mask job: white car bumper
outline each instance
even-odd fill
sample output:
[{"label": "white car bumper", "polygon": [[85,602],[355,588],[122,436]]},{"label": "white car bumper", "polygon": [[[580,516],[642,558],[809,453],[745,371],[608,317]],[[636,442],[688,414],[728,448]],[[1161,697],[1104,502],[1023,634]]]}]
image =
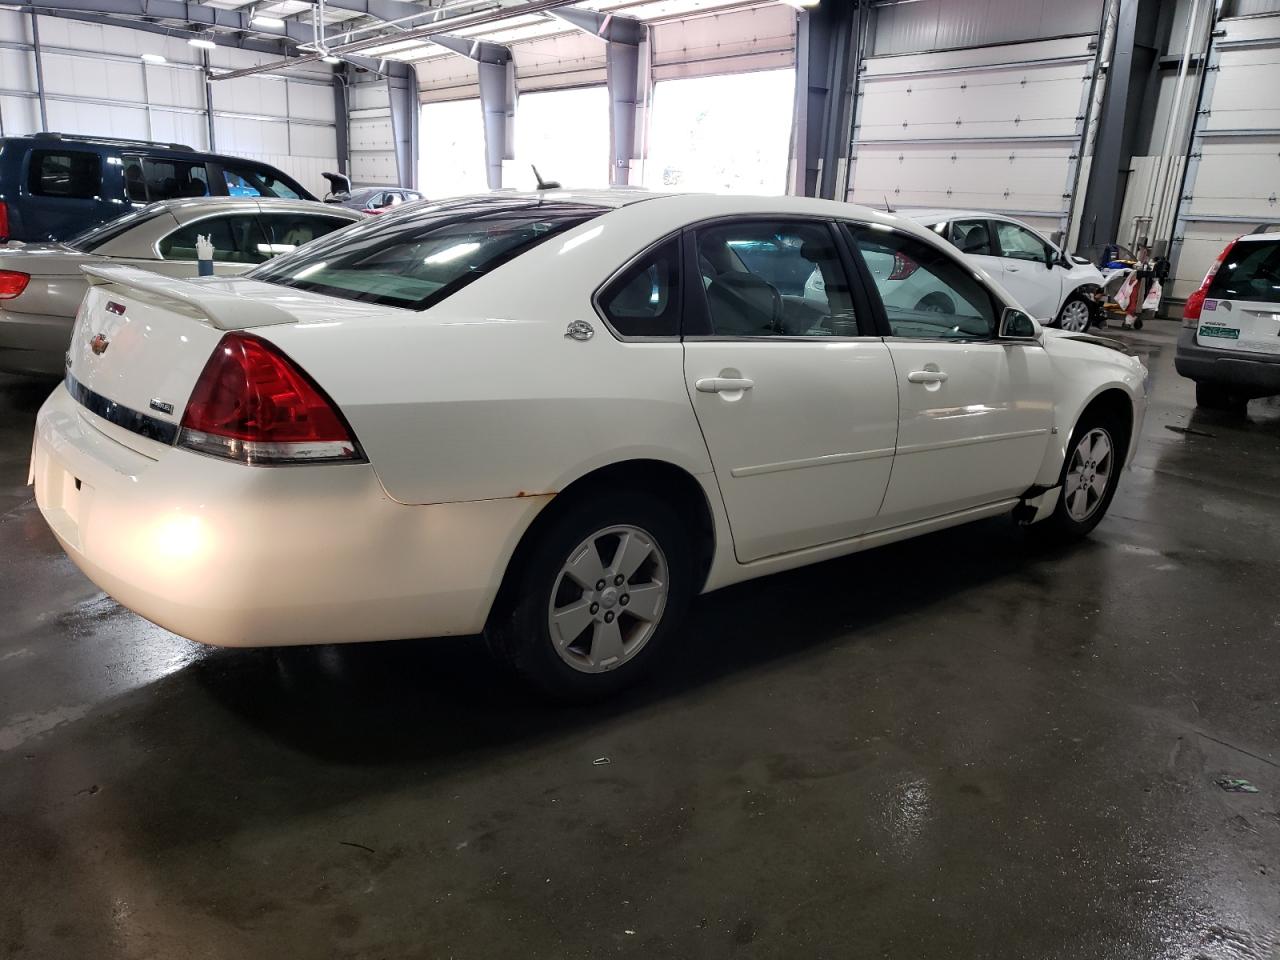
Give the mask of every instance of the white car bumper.
[{"label": "white car bumper", "polygon": [[66,552],[93,582],[128,608],[174,632],[200,642],[225,646],[264,646],[361,641],[477,633],[483,626],[509,559],[520,537],[549,497],[531,497],[408,507],[389,499],[369,464],[250,467],[165,446],[154,459],[119,443],[92,425],[90,416],[59,385],[38,413],[32,469],[38,506]]}]

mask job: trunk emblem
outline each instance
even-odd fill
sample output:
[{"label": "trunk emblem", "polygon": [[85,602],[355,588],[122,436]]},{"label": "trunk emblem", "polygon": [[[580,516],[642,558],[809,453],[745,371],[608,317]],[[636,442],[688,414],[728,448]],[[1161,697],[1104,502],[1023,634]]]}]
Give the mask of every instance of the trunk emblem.
[{"label": "trunk emblem", "polygon": [[113,301],[108,301],[106,305],[106,310],[110,313],[120,316],[124,316],[126,309],[124,305]]},{"label": "trunk emblem", "polygon": [[565,334],[565,338],[572,339],[580,342],[584,342],[592,338],[594,334],[594,328],[588,323],[581,320],[575,320],[569,323]]},{"label": "trunk emblem", "polygon": [[110,343],[109,339],[103,334],[99,333],[90,340],[90,348],[95,355],[102,355],[107,349]]},{"label": "trunk emblem", "polygon": [[173,413],[174,409],[173,404],[167,402],[153,397],[149,402],[149,407],[158,412],[169,415]]}]

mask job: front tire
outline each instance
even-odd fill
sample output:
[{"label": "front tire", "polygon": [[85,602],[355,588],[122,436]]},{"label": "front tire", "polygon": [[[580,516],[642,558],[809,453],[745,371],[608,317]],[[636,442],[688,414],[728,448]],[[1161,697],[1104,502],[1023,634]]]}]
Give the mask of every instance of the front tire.
[{"label": "front tire", "polygon": [[666,503],[640,491],[620,490],[607,495],[596,494],[573,505],[550,521],[516,570],[509,601],[486,632],[491,650],[523,679],[557,700],[583,702],[610,696],[643,677],[657,662],[670,634],[678,627],[693,594],[692,544],[678,516]]},{"label": "front tire", "polygon": [[1064,303],[1055,321],[1055,326],[1070,332],[1086,332],[1089,328],[1092,317],[1092,309],[1086,299],[1079,295],[1072,295]]},{"label": "front tire", "polygon": [[1037,536],[1061,542],[1080,539],[1092,531],[1104,516],[1117,488],[1124,455],[1124,432],[1114,420],[1104,416],[1086,414],[1076,426],[1068,446],[1068,451],[1060,476],[1060,494],[1052,516],[1028,528]]}]

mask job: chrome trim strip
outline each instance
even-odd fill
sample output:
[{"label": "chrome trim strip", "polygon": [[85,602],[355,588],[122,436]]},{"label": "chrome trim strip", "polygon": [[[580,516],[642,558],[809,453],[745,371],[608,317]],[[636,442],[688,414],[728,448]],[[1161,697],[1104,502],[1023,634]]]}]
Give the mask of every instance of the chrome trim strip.
[{"label": "chrome trim strip", "polygon": [[139,435],[172,446],[178,437],[178,424],[164,421],[124,406],[99,394],[80,383],[68,369],[64,380],[67,390],[74,400],[90,412],[107,421]]},{"label": "chrome trim strip", "polygon": [[807,458],[731,469],[731,475],[735,478],[743,478],[785,471],[889,457],[893,456],[895,452],[894,448],[882,448],[864,451],[830,454]]},{"label": "chrome trim strip", "polygon": [[897,455],[911,454],[958,447],[976,444],[1027,438],[1045,435],[1049,433],[1048,427],[1028,430],[1016,431],[1005,433],[965,437],[930,443],[925,443],[897,447]]}]

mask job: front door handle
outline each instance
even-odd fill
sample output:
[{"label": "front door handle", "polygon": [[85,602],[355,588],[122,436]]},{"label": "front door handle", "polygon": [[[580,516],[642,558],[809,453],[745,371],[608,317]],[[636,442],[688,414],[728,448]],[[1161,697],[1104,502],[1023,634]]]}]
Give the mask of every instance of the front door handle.
[{"label": "front door handle", "polygon": [[1010,272],[1018,272],[1021,268],[1017,266],[1008,265],[1005,269]]},{"label": "front door handle", "polygon": [[746,378],[711,377],[698,379],[695,383],[695,387],[698,392],[709,393],[734,392],[749,390],[754,386],[754,381]]},{"label": "front door handle", "polygon": [[943,383],[948,380],[948,374],[942,371],[936,370],[920,370],[907,373],[908,382],[920,384]]}]

